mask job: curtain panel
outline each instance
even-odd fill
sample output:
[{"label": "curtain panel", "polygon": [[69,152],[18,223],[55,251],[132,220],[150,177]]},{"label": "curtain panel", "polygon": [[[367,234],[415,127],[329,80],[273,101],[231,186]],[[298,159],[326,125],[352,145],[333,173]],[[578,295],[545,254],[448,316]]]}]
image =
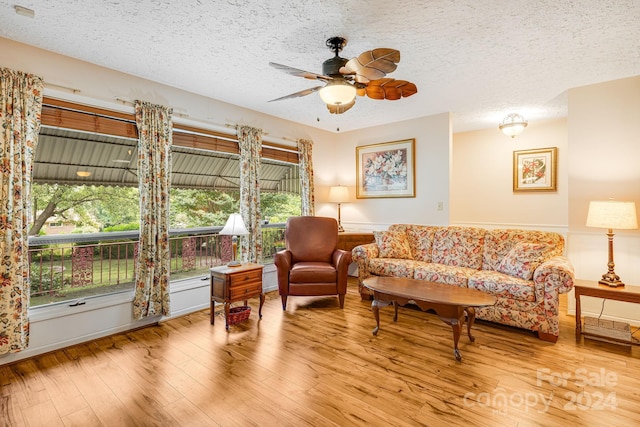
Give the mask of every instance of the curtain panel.
[{"label": "curtain panel", "polygon": [[312,141],[301,139],[297,141],[297,145],[299,154],[299,164],[301,187],[301,215],[306,216],[315,216],[314,195],[314,177],[312,159]]},{"label": "curtain panel", "polygon": [[241,258],[243,262],[262,263],[262,243],[260,197],[260,177],[262,146],[262,130],[246,126],[237,125],[236,129],[240,151],[240,212],[250,235],[242,237]]},{"label": "curtain panel", "polygon": [[138,320],[150,316],[170,314],[169,282],[170,278],[169,217],[169,197],[171,177],[172,109],[162,106],[136,100],[135,105],[136,122],[139,136],[138,143],[138,162],[141,222],[138,254],[136,259],[135,274],[136,285],[133,306],[133,317]]},{"label": "curtain panel", "polygon": [[28,243],[29,222],[31,218],[31,186],[33,165],[40,127],[42,104],[43,81],[40,77],[0,67],[0,261],[0,354],[19,352],[28,347],[30,326],[28,316],[28,311],[30,300],[30,289]]}]

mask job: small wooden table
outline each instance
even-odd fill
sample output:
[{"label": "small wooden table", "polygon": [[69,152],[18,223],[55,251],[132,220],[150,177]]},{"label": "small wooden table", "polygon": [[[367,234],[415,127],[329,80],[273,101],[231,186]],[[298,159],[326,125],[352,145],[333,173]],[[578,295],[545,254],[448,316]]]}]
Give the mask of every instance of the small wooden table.
[{"label": "small wooden table", "polygon": [[581,308],[581,296],[587,296],[633,303],[640,303],[640,286],[627,285],[620,287],[611,287],[607,285],[602,285],[595,281],[590,281],[577,279],[574,282],[576,308],[575,316],[576,320],[576,341],[580,340],[582,334],[591,335],[583,332],[582,331]]},{"label": "small wooden table", "polygon": [[467,319],[467,331],[470,341],[474,343],[475,339],[471,334],[471,329],[475,319],[475,307],[494,305],[496,301],[495,297],[478,290],[414,279],[406,278],[374,276],[364,280],[363,285],[373,291],[372,311],[376,321],[376,326],[372,332],[376,336],[379,330],[379,309],[393,303],[395,311],[393,321],[397,322],[398,305],[404,306],[409,303],[415,304],[423,311],[434,310],[441,320],[452,327],[454,343],[454,356],[457,361],[461,361],[462,357],[458,348],[458,344],[466,313]]},{"label": "small wooden table", "polygon": [[211,276],[210,289],[211,293],[210,310],[210,323],[214,325],[215,317],[215,302],[219,302],[224,303],[225,317],[225,324],[227,331],[229,328],[229,310],[231,302],[240,301],[244,301],[244,305],[248,305],[248,299],[254,297],[259,296],[260,300],[259,311],[259,319],[263,318],[261,312],[265,298],[262,287],[262,275],[263,265],[252,263],[246,263],[236,267],[223,266],[215,267],[210,269]]},{"label": "small wooden table", "polygon": [[375,242],[374,236],[372,232],[339,232],[338,235],[338,239],[337,248],[343,250],[350,251],[357,246]]}]

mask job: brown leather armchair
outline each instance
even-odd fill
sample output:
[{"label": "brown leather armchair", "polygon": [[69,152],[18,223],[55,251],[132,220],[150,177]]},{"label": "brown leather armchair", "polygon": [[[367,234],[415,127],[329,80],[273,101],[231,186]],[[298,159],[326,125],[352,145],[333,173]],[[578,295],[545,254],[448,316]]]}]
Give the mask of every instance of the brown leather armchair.
[{"label": "brown leather armchair", "polygon": [[288,295],[301,296],[338,295],[340,308],[344,308],[344,300],[347,288],[347,279],[348,267],[351,261],[351,252],[337,249],[338,231],[338,224],[334,218],[308,216],[290,217],[287,221],[285,231],[285,239],[286,249],[276,253],[274,261],[277,268],[279,292],[282,300],[283,311],[285,309]]}]

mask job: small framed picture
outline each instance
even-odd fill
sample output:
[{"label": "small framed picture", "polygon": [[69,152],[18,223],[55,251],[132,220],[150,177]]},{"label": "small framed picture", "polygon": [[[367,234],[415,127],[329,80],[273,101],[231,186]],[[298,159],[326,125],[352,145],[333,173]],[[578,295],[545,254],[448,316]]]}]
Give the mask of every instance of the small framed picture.
[{"label": "small framed picture", "polygon": [[382,198],[405,197],[415,197],[415,160],[414,156],[415,144],[415,139],[404,140],[356,147],[356,169],[357,173],[356,198]]},{"label": "small framed picture", "polygon": [[557,147],[551,147],[552,148],[534,149],[530,150],[514,151],[513,156],[513,192],[519,192],[544,191],[556,191],[557,171]]}]

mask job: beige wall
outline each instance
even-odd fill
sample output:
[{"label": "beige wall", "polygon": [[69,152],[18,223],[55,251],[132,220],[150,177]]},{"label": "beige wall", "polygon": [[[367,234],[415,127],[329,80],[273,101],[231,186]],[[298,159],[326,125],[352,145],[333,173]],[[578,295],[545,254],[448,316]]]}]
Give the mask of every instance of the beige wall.
[{"label": "beige wall", "polygon": [[[585,223],[589,200],[606,200],[611,197],[617,200],[626,200],[635,201],[640,207],[640,77],[633,77],[589,86],[571,89],[569,93],[569,147],[572,153],[569,165],[569,183],[571,190],[570,194],[569,225],[572,231],[585,230]],[[631,232],[640,238],[640,231]]]},{"label": "beige wall", "polygon": [[[343,227],[348,230],[377,229],[385,229],[392,223],[407,223],[443,225],[448,224],[449,210],[449,196],[451,135],[450,116],[447,112],[437,115],[335,135],[334,144],[314,144],[314,162],[316,185],[316,211],[317,215],[335,216],[336,206],[326,202],[330,186],[339,184],[348,186],[351,200],[341,207]],[[356,147],[366,145],[402,140],[415,138],[416,198],[390,198],[356,199]],[[438,209],[438,203],[442,203],[442,210]]]},{"label": "beige wall", "polygon": [[[320,144],[334,140],[331,133],[243,108],[227,103],[102,67],[6,39],[0,37],[0,66],[31,73],[41,76],[45,83],[45,95],[62,99],[123,112],[133,112],[133,107],[130,103],[137,99],[173,107],[174,112],[173,121],[222,132],[233,133],[226,125],[242,124],[261,128],[268,133],[264,139],[281,139],[285,137],[294,140],[300,138],[312,139]],[[79,93],[74,93],[59,86],[75,89]],[[295,146],[295,142],[277,141]],[[124,104],[117,99],[130,101]]]},{"label": "beige wall", "polygon": [[[569,156],[566,120],[558,120],[530,123],[522,134],[514,138],[507,137],[498,129],[498,125],[490,129],[454,134],[451,178],[451,224],[511,226],[544,229],[563,232],[567,229],[568,203],[567,165]],[[513,192],[513,151],[552,147],[558,147],[557,192]]]},{"label": "beige wall", "polygon": [[[589,280],[597,280],[607,271],[608,249],[606,229],[590,229],[585,226],[589,200],[606,200],[611,197],[617,200],[634,201],[640,210],[640,76],[593,85],[571,89],[569,93],[569,113],[568,126],[570,158],[569,165],[569,236],[568,255],[576,269],[576,277]],[[640,285],[640,230],[614,230],[614,251],[615,271],[626,284]],[[607,300],[604,306],[603,317],[627,321],[640,325],[640,311],[638,305]],[[602,309],[602,299],[583,298],[583,311],[596,317]],[[574,309],[574,300],[570,299],[569,309]]]}]

